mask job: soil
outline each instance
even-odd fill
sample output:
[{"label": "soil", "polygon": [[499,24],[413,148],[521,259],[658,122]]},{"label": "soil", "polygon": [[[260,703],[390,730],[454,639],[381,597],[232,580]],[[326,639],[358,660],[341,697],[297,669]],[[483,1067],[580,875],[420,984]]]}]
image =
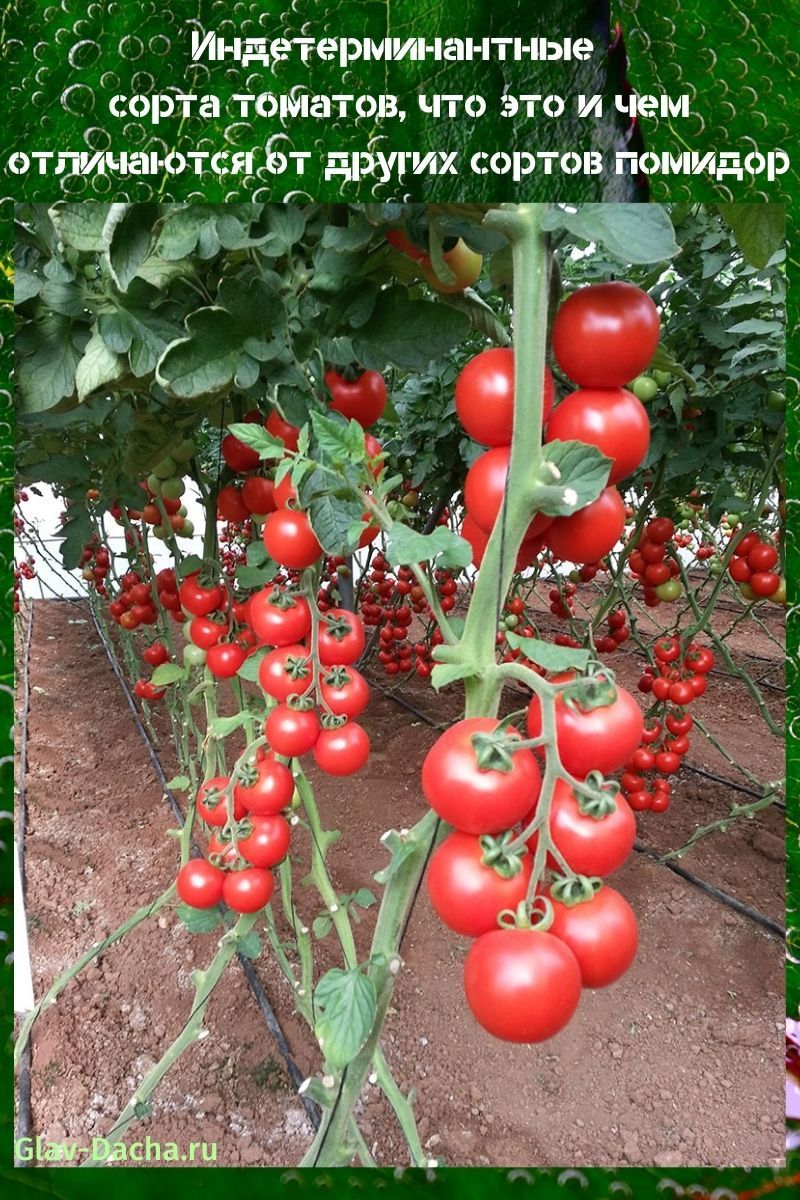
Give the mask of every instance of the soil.
[{"label": "soil", "polygon": [[[440,924],[423,893],[417,899],[403,946],[404,961],[385,1035],[386,1056],[404,1092],[414,1089],[421,1138],[432,1157],[454,1165],[532,1165],[778,1166],[784,1163],[784,965],[781,939],[641,853],[634,853],[613,881],[638,913],[642,943],[636,965],[615,987],[586,994],[568,1029],[542,1046],[512,1047],[486,1036],[471,1018],[461,987],[461,965],[469,944]],[[168,831],[176,825],[85,606],[65,602],[36,601],[31,649],[25,869],[35,992],[38,997],[78,955],[169,885],[177,852]],[[32,1132],[60,1142],[104,1136],[142,1076],[176,1037],[189,1012],[193,970],[212,958],[217,935],[190,935],[168,907],[88,967],[37,1022],[33,1032]],[[211,1000],[204,1037],[173,1067],[152,1098],[152,1111],[126,1137],[216,1144],[216,1165],[284,1165],[299,1162],[311,1138],[311,1126],[240,967],[233,963]],[[309,769],[325,826],[343,832],[328,860],[339,893],[353,893],[388,861],[378,839],[387,828],[409,826],[424,812],[418,767],[437,730],[391,698],[386,680],[373,673],[374,698],[364,718],[374,749],[365,772],[342,782]],[[783,914],[783,812],[774,805],[705,838],[682,857],[681,866],[779,922]],[[781,743],[767,736],[742,683],[719,672],[696,709],[718,740],[762,779],[783,774]],[[641,842],[662,853],[683,846],[695,828],[726,816],[732,803],[750,800],[717,781],[683,769],[668,813],[639,816]],[[322,1063],[312,1036],[293,1008],[292,990],[267,949],[254,965],[302,1072],[318,1075]],[[366,1141],[381,1164],[407,1163],[403,1139],[376,1086],[366,1086],[358,1117]],[[405,681],[399,696],[440,723],[459,715],[458,690],[438,698],[416,681]],[[730,639],[736,658],[759,655],[779,688],[782,657],[773,640],[749,630]],[[749,786],[707,742],[695,737],[688,764]],[[642,664],[623,649],[613,663],[621,682],[634,687]],[[319,914],[314,892],[300,886],[296,905],[307,925]],[[359,947],[366,950],[375,920],[371,907],[356,930]],[[317,945],[320,970],[336,962],[332,936]],[[300,880],[307,849],[299,835],[292,842]],[[173,766],[165,737],[161,754],[168,777]],[[770,704],[779,717],[783,696],[776,690]]]}]

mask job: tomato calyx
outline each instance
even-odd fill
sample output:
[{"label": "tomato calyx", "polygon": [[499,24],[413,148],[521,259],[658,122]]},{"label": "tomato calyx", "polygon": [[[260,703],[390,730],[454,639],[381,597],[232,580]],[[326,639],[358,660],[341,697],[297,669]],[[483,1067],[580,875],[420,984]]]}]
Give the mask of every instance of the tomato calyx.
[{"label": "tomato calyx", "polygon": [[341,642],[352,633],[352,621],[346,616],[338,613],[335,615],[326,615],[324,619],[324,631],[327,636],[332,637],[336,642]]},{"label": "tomato calyx", "polygon": [[582,815],[587,816],[599,821],[617,810],[616,798],[620,791],[620,785],[615,781],[608,781],[597,771],[590,773],[582,784],[575,789],[578,808]]},{"label": "tomato calyx", "polygon": [[509,849],[515,837],[513,831],[507,831],[499,836],[483,835],[479,838],[482,854],[481,861],[483,865],[493,870],[501,877],[505,879],[513,878],[521,872],[523,863],[523,858],[527,853],[525,845],[515,850]]},{"label": "tomato calyx", "polygon": [[502,724],[491,732],[481,732],[474,734],[470,740],[474,751],[478,769],[482,771],[497,771],[508,774],[513,768],[513,753],[524,748],[524,744],[518,736],[506,732]]},{"label": "tomato calyx", "polygon": [[333,730],[342,728],[350,722],[346,715],[324,712],[320,716],[320,724],[323,729],[328,730]]},{"label": "tomato calyx", "polygon": [[285,611],[295,608],[301,599],[300,593],[289,589],[275,586],[270,593],[269,598],[269,603],[280,610]]},{"label": "tomato calyx", "polygon": [[291,656],[285,660],[284,667],[285,673],[293,680],[303,680],[309,677],[311,673],[311,661],[309,657]]},{"label": "tomato calyx", "polygon": [[295,711],[302,712],[306,712],[315,708],[315,702],[312,695],[307,692],[300,695],[292,693],[283,702],[285,706]]},{"label": "tomato calyx", "polygon": [[352,681],[352,676],[345,665],[335,665],[329,669],[322,682],[329,688],[340,688],[345,687]]},{"label": "tomato calyx", "polygon": [[618,694],[613,673],[606,668],[600,668],[600,664],[593,664],[586,675],[572,680],[559,693],[564,704],[573,711],[581,710],[587,712],[599,707],[608,707],[616,702]]},{"label": "tomato calyx", "polygon": [[550,891],[554,899],[568,907],[572,907],[592,900],[603,885],[601,878],[596,876],[577,875],[569,876],[556,875],[550,886]]},{"label": "tomato calyx", "polygon": [[552,924],[554,917],[554,912],[551,900],[545,894],[537,894],[532,901],[525,900],[521,901],[514,910],[508,909],[501,910],[497,917],[498,925],[505,929],[530,930],[541,932],[547,932]]},{"label": "tomato calyx", "polygon": [[259,778],[259,773],[257,763],[246,763],[238,768],[236,775],[236,782],[240,787],[249,788],[253,787]]}]

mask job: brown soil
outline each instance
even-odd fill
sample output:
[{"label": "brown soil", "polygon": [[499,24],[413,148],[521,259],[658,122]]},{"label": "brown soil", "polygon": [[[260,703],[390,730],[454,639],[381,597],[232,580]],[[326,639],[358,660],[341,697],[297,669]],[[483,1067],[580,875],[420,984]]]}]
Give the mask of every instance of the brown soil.
[{"label": "brown soil", "polygon": [[[587,994],[569,1028],[543,1046],[516,1048],[494,1041],[475,1026],[463,998],[459,973],[468,944],[437,921],[423,893],[417,901],[403,947],[404,964],[386,1031],[386,1055],[404,1092],[414,1088],[422,1139],[433,1157],[455,1165],[781,1165],[783,1161],[783,958],[781,940],[642,854],[634,854],[614,880],[640,917],[641,947],[635,967],[612,989]],[[174,822],[85,607],[44,600],[35,604],[31,657],[26,849],[27,907],[37,997],[75,957],[166,886],[175,870]],[[142,1075],[173,1041],[189,1011],[192,971],[212,958],[216,936],[190,936],[169,908],[88,967],[34,1027],[32,1080],[33,1132],[59,1141],[103,1136]],[[127,1137],[217,1143],[217,1165],[284,1165],[298,1162],[310,1140],[310,1125],[239,966],[233,964],[211,1001],[206,1037],[184,1055],[155,1093],[151,1113]],[[378,838],[387,828],[411,825],[423,812],[418,765],[437,733],[387,695],[379,677],[366,720],[374,750],[367,770],[341,782],[310,771],[325,825],[343,832],[328,861],[340,893],[363,887],[387,860]],[[782,919],[783,815],[773,806],[692,848],[680,865],[774,918]],[[696,708],[718,739],[764,779],[782,775],[782,750],[752,715],[741,683],[719,677]],[[682,845],[696,826],[723,817],[737,798],[726,786],[683,771],[668,814],[640,817],[641,840],[662,852]],[[292,1008],[291,989],[267,951],[254,964],[302,1071],[315,1074],[321,1065],[313,1037]],[[375,1086],[366,1087],[358,1120],[380,1163],[406,1163],[403,1141]],[[408,681],[401,695],[440,722],[458,715],[458,695],[440,697]],[[696,738],[688,761],[721,775],[734,776],[723,757]],[[632,654],[620,653],[614,663],[622,683],[634,684],[640,670]],[[307,925],[319,914],[315,893],[299,886],[297,905]],[[734,649],[780,660],[776,647],[749,639]],[[373,908],[356,930],[360,946],[366,948],[374,921]],[[319,946],[320,967],[335,962],[332,936]],[[298,836],[294,849],[302,862],[306,849]]]}]

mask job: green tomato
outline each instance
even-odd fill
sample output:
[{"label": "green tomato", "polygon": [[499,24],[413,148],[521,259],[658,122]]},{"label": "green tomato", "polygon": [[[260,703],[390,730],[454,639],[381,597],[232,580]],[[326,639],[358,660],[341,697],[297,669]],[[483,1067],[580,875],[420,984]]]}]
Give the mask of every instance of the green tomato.
[{"label": "green tomato", "polygon": [[785,395],[776,391],[769,391],[767,398],[767,408],[772,411],[781,412],[785,409],[786,403]]},{"label": "green tomato", "polygon": [[189,617],[184,623],[182,629],[183,637],[186,642],[191,644],[190,630],[193,617]]},{"label": "green tomato", "polygon": [[185,493],[185,482],[181,477],[173,475],[163,481],[161,493],[163,497],[172,500],[178,499]]},{"label": "green tomato", "polygon": [[736,528],[741,522],[741,517],[736,513],[727,513],[727,524],[729,528]]},{"label": "green tomato", "polygon": [[504,625],[506,630],[513,630],[519,625],[519,618],[515,613],[510,613],[505,616],[501,624]]},{"label": "green tomato", "polygon": [[654,592],[661,601],[669,603],[676,601],[682,593],[682,586],[679,580],[675,579],[671,579],[659,585],[654,588]]},{"label": "green tomato", "polygon": [[653,379],[659,387],[665,387],[669,385],[673,378],[672,374],[673,373],[657,369],[652,370]]},{"label": "green tomato", "polygon": [[152,536],[161,541],[167,541],[167,529],[162,525],[157,525],[152,528]]},{"label": "green tomato", "polygon": [[177,537],[190,538],[194,535],[194,524],[189,520],[184,518],[184,523],[181,530],[177,531],[176,535]]},{"label": "green tomato", "polygon": [[183,657],[184,665],[190,668],[195,667],[204,666],[206,659],[206,651],[200,647],[190,643],[183,647]]},{"label": "green tomato", "polygon": [[717,578],[723,573],[724,569],[722,562],[718,559],[712,559],[710,562],[708,567],[709,573],[712,577]]},{"label": "green tomato", "polygon": [[179,442],[172,450],[171,456],[177,464],[182,464],[188,462],[193,456],[196,450],[195,442],[190,438],[186,438]]},{"label": "green tomato", "polygon": [[147,477],[147,485],[151,493],[156,496],[161,495],[162,480],[156,474],[152,473]]},{"label": "green tomato", "polygon": [[653,399],[656,395],[658,391],[658,385],[654,379],[646,375],[642,375],[634,379],[629,389],[637,396],[640,401],[645,402]]},{"label": "green tomato", "polygon": [[167,456],[154,466],[153,473],[163,480],[167,479],[176,474],[177,464],[171,456]]}]

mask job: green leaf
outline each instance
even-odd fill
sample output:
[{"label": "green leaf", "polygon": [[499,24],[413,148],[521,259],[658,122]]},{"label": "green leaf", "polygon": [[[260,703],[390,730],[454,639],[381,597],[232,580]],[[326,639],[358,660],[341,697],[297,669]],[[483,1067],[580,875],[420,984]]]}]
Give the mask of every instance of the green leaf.
[{"label": "green leaf", "polygon": [[184,791],[188,790],[192,783],[186,775],[178,775],[167,781],[165,786],[172,791]]},{"label": "green leaf", "polygon": [[545,642],[537,638],[523,637],[511,631],[507,631],[506,638],[512,649],[517,649],[529,660],[549,672],[560,672],[574,669],[580,671],[585,669],[591,657],[590,652],[586,650],[564,647]]},{"label": "green leaf", "polygon": [[212,932],[221,922],[219,911],[215,908],[198,909],[182,903],[177,906],[176,912],[179,918],[190,933],[199,934]]},{"label": "green leaf", "polygon": [[452,683],[474,675],[475,671],[473,666],[464,663],[454,664],[439,663],[435,665],[430,677],[434,689],[438,691]]},{"label": "green leaf", "polygon": [[[534,511],[554,516],[569,516],[598,498],[606,485],[612,462],[595,447],[579,441],[555,441],[547,444],[545,450],[546,458],[539,466],[532,499]],[[553,481],[551,467],[556,467],[559,477]]]},{"label": "green leaf", "polygon": [[269,559],[261,566],[253,566],[241,564],[235,568],[235,580],[238,586],[243,589],[259,588],[270,582],[276,576],[278,569]]},{"label": "green leaf", "polygon": [[268,648],[264,647],[249,655],[237,673],[237,677],[246,681],[255,683],[258,679],[258,669],[261,661],[268,652]]},{"label": "green leaf", "polygon": [[270,460],[284,457],[286,450],[285,446],[282,441],[271,434],[261,425],[253,423],[239,423],[235,422],[228,425],[228,430],[244,443],[258,452],[262,459]]},{"label": "green leaf", "polygon": [[61,241],[79,251],[86,252],[101,252],[107,248],[106,223],[111,206],[91,201],[76,203],[58,201],[49,210],[49,216]]},{"label": "green leaf", "polygon": [[227,312],[223,307],[215,306],[195,311],[185,321],[190,337],[173,342],[166,350],[156,367],[156,379],[167,391],[180,398],[195,398],[214,395],[226,390],[235,382],[242,386],[251,386],[258,374],[258,364],[242,350],[242,338]]},{"label": "green leaf", "polygon": [[785,239],[785,208],[778,204],[762,204],[736,203],[719,205],[719,211],[729,226],[739,247],[748,263],[760,270],[764,268],[775,251],[781,247]]},{"label": "green leaf", "polygon": [[315,937],[319,939],[325,938],[332,928],[332,919],[326,915],[316,917],[312,924],[312,929]]},{"label": "green leaf", "polygon": [[124,293],[149,255],[154,225],[159,213],[159,206],[153,203],[142,203],[129,205],[113,204],[104,232],[108,242],[106,256],[111,273],[119,290]]},{"label": "green leaf", "polygon": [[156,667],[151,676],[151,682],[156,686],[166,686],[189,678],[189,671],[175,663],[165,663]]},{"label": "green leaf", "polygon": [[439,527],[429,534],[425,535],[403,525],[395,524],[387,537],[386,555],[393,566],[417,564],[436,561],[437,565],[454,569],[468,566],[472,559],[472,548],[468,541],[444,527]]},{"label": "green leaf", "polygon": [[[353,530],[363,522],[364,506],[360,501],[338,498],[331,494],[325,494],[308,502],[308,515],[313,530],[322,547],[330,554],[349,553],[355,548],[359,537],[352,537]],[[306,506],[306,494],[301,485],[300,496],[302,506]],[[320,476],[321,472],[314,472],[311,478]]]},{"label": "green leaf", "polygon": [[327,459],[332,459],[334,464],[341,462],[360,462],[365,460],[365,442],[363,428],[354,420],[348,421],[337,415],[330,415],[312,410],[310,417],[316,443],[321,453],[320,458],[324,465]]},{"label": "green leaf", "polygon": [[138,378],[151,374],[167,346],[180,336],[180,329],[173,321],[165,317],[152,306],[152,296],[156,295],[149,286],[137,279],[129,287],[127,293],[113,298],[114,307],[107,307],[99,313],[97,322],[98,330],[111,350],[128,355],[130,370]]},{"label": "green leaf", "polygon": [[72,514],[60,530],[61,540],[60,549],[63,563],[66,569],[73,570],[80,566],[83,548],[92,536],[93,528],[88,512],[74,508],[70,510]]},{"label": "green leaf", "polygon": [[18,361],[16,375],[23,411],[30,413],[40,413],[52,408],[66,398],[72,396],[75,390],[75,373],[81,354],[73,339],[71,322],[63,317],[51,315],[36,325],[42,339],[32,353]]},{"label": "green leaf", "polygon": [[321,977],[314,991],[314,1005],[317,1015],[315,1029],[326,1063],[337,1069],[341,1069],[354,1059],[366,1040],[375,1018],[377,1001],[374,983],[359,968],[349,970],[331,969]]},{"label": "green leaf", "polygon": [[43,280],[33,273],[17,266],[14,275],[14,305],[20,305],[39,294],[44,284]]},{"label": "green leaf", "polygon": [[75,382],[79,401],[83,401],[93,392],[124,377],[127,371],[127,365],[124,359],[107,346],[100,333],[96,332],[91,337],[86,347],[84,355],[78,364],[75,373]]},{"label": "green leaf", "polygon": [[208,724],[208,732],[215,740],[223,740],[236,730],[244,726],[249,716],[248,712],[240,711],[233,715],[225,717],[217,717],[212,719]]},{"label": "green leaf", "polygon": [[237,937],[236,942],[237,953],[246,958],[252,960],[258,959],[262,952],[262,946],[261,939],[255,930],[250,930],[247,934]]},{"label": "green leaf", "polygon": [[265,225],[270,235],[266,244],[262,247],[261,252],[271,257],[279,257],[287,253],[293,245],[301,240],[305,232],[305,218],[300,210],[292,204],[282,205],[273,204],[268,206],[264,214]]},{"label": "green leaf", "polygon": [[351,895],[351,902],[362,908],[366,909],[373,906],[377,902],[377,898],[371,890],[367,888],[361,888]]},{"label": "green leaf", "polygon": [[86,304],[86,292],[83,280],[61,281],[48,280],[41,288],[40,295],[41,302],[54,312],[65,316],[78,317],[83,315]]},{"label": "green leaf", "polygon": [[552,206],[545,215],[542,226],[548,230],[565,229],[580,239],[597,244],[625,263],[656,263],[668,260],[675,256],[679,251],[670,217],[664,208],[656,204],[636,205],[609,204],[585,204],[572,211],[560,206]]},{"label": "green leaf", "polygon": [[164,260],[171,261],[184,259],[193,253],[203,237],[202,249],[204,257],[211,257],[214,241],[219,250],[219,242],[213,227],[218,210],[212,205],[194,204],[192,205],[176,205],[167,211],[155,248],[155,253]]},{"label": "green leaf", "polygon": [[470,323],[466,315],[449,305],[410,298],[405,288],[393,287],[380,292],[371,317],[353,336],[353,349],[358,359],[368,368],[382,370],[389,364],[400,368],[419,371],[424,370],[431,361],[447,353],[467,336]]}]

